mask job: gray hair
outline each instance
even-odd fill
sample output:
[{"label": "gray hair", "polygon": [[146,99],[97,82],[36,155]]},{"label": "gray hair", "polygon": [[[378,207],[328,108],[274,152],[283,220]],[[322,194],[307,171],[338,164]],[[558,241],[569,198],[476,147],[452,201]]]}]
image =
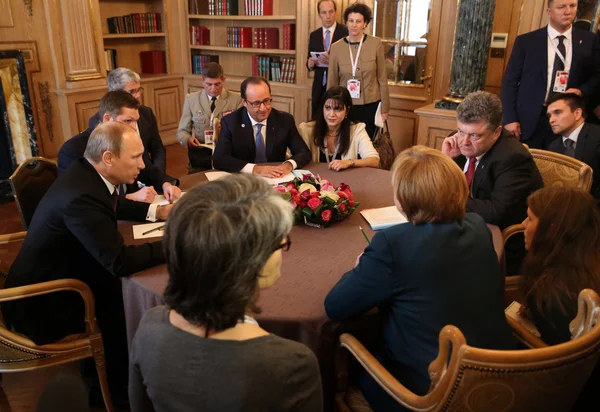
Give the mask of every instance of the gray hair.
[{"label": "gray hair", "polygon": [[164,296],[167,304],[191,323],[219,331],[234,326],[247,310],[260,311],[255,306],[259,291],[258,280],[268,260],[293,227],[292,205],[262,179],[253,175],[237,174],[194,187],[175,205],[166,224],[164,244],[169,280]]},{"label": "gray hair", "polygon": [[93,131],[88,140],[84,155],[87,160],[92,163],[100,163],[103,155],[107,150],[115,154],[119,158],[123,135],[128,132],[135,132],[135,129],[125,123],[113,121],[109,121],[99,124]]},{"label": "gray hair", "polygon": [[476,123],[485,120],[489,130],[495,130],[502,124],[503,108],[501,102],[497,95],[482,91],[478,91],[469,94],[457,108],[457,120],[462,123]]},{"label": "gray hair", "polygon": [[141,81],[139,74],[127,68],[121,67],[113,70],[109,73],[107,77],[108,85],[108,90],[111,91],[122,90],[125,88],[125,84],[129,82],[133,82],[140,83]]}]

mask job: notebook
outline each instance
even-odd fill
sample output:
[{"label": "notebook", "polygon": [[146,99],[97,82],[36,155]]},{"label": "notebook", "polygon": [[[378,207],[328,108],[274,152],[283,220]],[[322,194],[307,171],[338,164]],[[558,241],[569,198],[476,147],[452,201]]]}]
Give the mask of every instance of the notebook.
[{"label": "notebook", "polygon": [[395,225],[407,222],[406,218],[401,214],[395,206],[390,206],[388,207],[367,209],[360,211],[361,214],[370,225],[372,230],[379,230],[388,228]]}]

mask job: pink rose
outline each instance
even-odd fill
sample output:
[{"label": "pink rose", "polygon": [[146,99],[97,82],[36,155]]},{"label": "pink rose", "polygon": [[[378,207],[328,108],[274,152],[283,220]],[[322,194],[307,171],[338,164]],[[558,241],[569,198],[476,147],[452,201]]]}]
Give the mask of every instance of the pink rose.
[{"label": "pink rose", "polygon": [[340,212],[344,212],[346,208],[346,207],[343,203],[339,203],[341,204],[338,204],[338,207]]},{"label": "pink rose", "polygon": [[349,200],[348,203],[349,206],[352,207],[354,206],[355,202],[353,200]]},{"label": "pink rose", "polygon": [[322,211],[321,215],[321,219],[325,222],[329,222],[332,216],[332,211],[328,209],[323,211]]},{"label": "pink rose", "polygon": [[294,187],[289,190],[292,195],[297,195],[299,193],[297,189]]},{"label": "pink rose", "polygon": [[301,201],[299,202],[298,202],[301,208],[305,208],[307,206],[307,202],[305,201]]},{"label": "pink rose", "polygon": [[306,190],[300,193],[301,200],[302,199],[307,200],[311,198],[311,194],[309,189]]},{"label": "pink rose", "polygon": [[311,197],[316,198],[318,198],[320,196],[320,192],[318,191],[311,193]]},{"label": "pink rose", "polygon": [[320,199],[316,198],[311,198],[307,203],[309,208],[314,211],[315,210],[322,204],[322,201]]},{"label": "pink rose", "polygon": [[340,183],[340,190],[345,191],[349,193],[351,193],[350,187],[346,184],[344,183]]},{"label": "pink rose", "polygon": [[291,191],[293,189],[295,189],[295,185],[291,182],[290,182],[286,184],[286,188]]},{"label": "pink rose", "polygon": [[275,185],[275,190],[282,194],[286,193],[286,188],[284,186],[278,185],[276,187]]},{"label": "pink rose", "polygon": [[336,193],[341,197],[339,198],[347,199],[349,198],[348,194],[345,192],[341,190]]}]

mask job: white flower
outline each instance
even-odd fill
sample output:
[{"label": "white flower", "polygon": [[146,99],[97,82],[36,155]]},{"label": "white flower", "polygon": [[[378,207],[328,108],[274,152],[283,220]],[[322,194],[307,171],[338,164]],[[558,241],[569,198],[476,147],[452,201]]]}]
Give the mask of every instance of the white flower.
[{"label": "white flower", "polygon": [[312,184],[308,183],[302,183],[298,189],[299,193],[302,193],[308,190],[312,193],[317,191],[315,187]]},{"label": "white flower", "polygon": [[[328,197],[337,203],[340,198],[340,196],[334,192],[326,191],[320,193],[325,196],[324,197]],[[320,196],[322,197],[324,196]]]}]

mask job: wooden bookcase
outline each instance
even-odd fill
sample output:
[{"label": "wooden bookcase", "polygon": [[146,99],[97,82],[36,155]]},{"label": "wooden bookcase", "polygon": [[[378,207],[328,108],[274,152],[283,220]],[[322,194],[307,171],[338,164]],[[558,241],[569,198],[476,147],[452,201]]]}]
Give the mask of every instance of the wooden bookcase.
[{"label": "wooden bookcase", "polygon": [[[143,77],[153,76],[143,74],[141,70],[141,65],[140,52],[144,51],[155,50],[165,51],[166,57],[167,74],[171,72],[169,63],[167,29],[167,17],[166,15],[169,11],[165,4],[164,0],[99,0],[99,5],[102,28],[102,36],[104,45],[104,49],[116,49],[117,59],[118,66],[130,68],[138,73]],[[132,13],[160,13],[162,31],[157,33],[137,33],[109,34],[107,18],[127,15]]]},{"label": "wooden bookcase", "polygon": [[[238,15],[227,15],[189,14],[189,9],[186,10],[188,34],[188,65],[187,72],[192,74],[192,55],[219,55],[219,63],[223,68],[228,79],[240,81],[252,74],[252,56],[257,55],[288,57],[293,57],[296,61],[296,72],[294,84],[298,84],[299,78],[297,68],[299,64],[304,64],[299,52],[298,41],[300,28],[296,17],[301,14],[302,2],[294,0],[273,0],[273,15],[255,16],[246,14],[243,0],[239,0],[239,6]],[[275,49],[251,48],[235,48],[227,46],[227,27],[279,28],[279,47]],[[189,28],[192,26],[204,26],[210,30],[210,45],[192,45]],[[295,50],[283,50],[283,39],[284,31],[282,26],[287,23],[295,23]],[[292,85],[289,83],[284,83],[272,82],[283,85]]]}]

